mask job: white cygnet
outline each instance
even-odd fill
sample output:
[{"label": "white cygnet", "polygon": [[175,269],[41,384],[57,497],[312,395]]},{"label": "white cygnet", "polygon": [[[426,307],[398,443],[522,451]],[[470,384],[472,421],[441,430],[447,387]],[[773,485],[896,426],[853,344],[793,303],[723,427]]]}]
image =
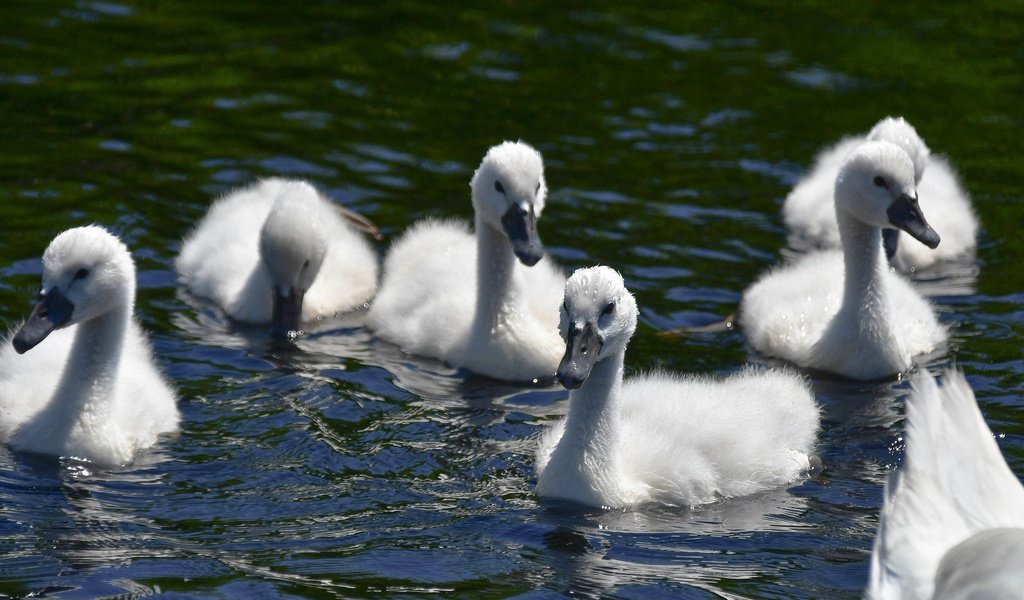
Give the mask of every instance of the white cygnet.
[{"label": "white cygnet", "polygon": [[940,325],[930,304],[901,276],[891,271],[882,252],[881,228],[898,227],[930,248],[939,245],[939,235],[929,226],[919,206],[914,185],[914,167],[909,155],[896,145],[882,141],[861,143],[847,158],[835,182],[835,208],[843,251],[821,251],[809,254],[793,264],[772,269],[744,292],[738,318],[752,347],[763,354],[781,358],[800,366],[825,371],[856,379],[880,379],[907,371],[917,356],[933,352],[947,340],[946,328]]},{"label": "white cygnet", "polygon": [[84,459],[107,467],[130,463],[137,452],[156,444],[159,435],[177,431],[179,420],[175,394],[157,367],[145,335],[133,316],[137,271],[125,244],[99,226],[87,226],[67,230],[53,239],[43,254],[42,291],[29,317],[0,348],[0,439],[21,451]]},{"label": "white cygnet", "polygon": [[380,336],[411,354],[441,359],[453,366],[502,380],[521,381],[552,378],[563,347],[557,331],[557,310],[565,277],[545,254],[536,228],[547,194],[541,154],[524,142],[505,142],[490,149],[470,181],[475,217],[475,232],[461,222],[428,219],[414,224],[392,247],[386,259],[381,287],[368,314],[368,326]]},{"label": "white cygnet", "polygon": [[777,369],[746,368],[724,379],[702,376],[653,373],[623,381],[624,353],[637,324],[637,304],[618,273],[606,266],[578,270],[566,281],[560,328],[566,339],[564,356],[558,368],[558,380],[570,390],[568,415],[542,435],[537,452],[537,494],[544,498],[562,499],[600,507],[627,507],[647,503],[694,506],[784,485],[806,475],[819,423],[819,410],[805,381],[793,372]]},{"label": "white cygnet", "polygon": [[232,319],[243,323],[270,324],[280,334],[302,329],[302,324],[362,307],[369,302],[377,288],[378,258],[367,239],[343,218],[341,209],[304,181],[269,178],[230,193],[214,202],[204,217],[184,240],[176,265],[180,280],[193,295],[213,301]]}]

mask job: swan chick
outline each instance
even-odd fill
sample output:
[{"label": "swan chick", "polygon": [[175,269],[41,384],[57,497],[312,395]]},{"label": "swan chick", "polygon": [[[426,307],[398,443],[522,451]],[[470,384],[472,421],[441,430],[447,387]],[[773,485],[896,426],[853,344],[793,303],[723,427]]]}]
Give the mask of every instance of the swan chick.
[{"label": "swan chick", "polygon": [[895,266],[904,271],[918,270],[972,253],[976,244],[978,221],[969,196],[963,187],[956,172],[943,156],[933,154],[912,124],[901,117],[886,117],[875,124],[866,136],[851,136],[820,152],[813,166],[786,197],[782,210],[784,222],[790,230],[797,246],[815,245],[826,248],[840,247],[839,231],[833,207],[832,194],[834,181],[846,158],[855,148],[866,141],[887,141],[901,147],[913,161],[918,192],[936,230],[943,234],[943,244],[935,249],[908,242],[899,243],[899,230],[889,228],[883,231],[886,251]]},{"label": "swan chick", "polygon": [[850,153],[836,179],[834,191],[836,217],[841,235],[842,251],[820,251],[807,255],[794,264],[772,269],[745,291],[740,307],[740,322],[752,347],[763,354],[778,357],[798,365],[861,380],[883,379],[909,370],[916,356],[933,352],[947,340],[946,329],[938,323],[932,308],[904,278],[890,270],[882,254],[881,229],[887,227],[899,228],[927,247],[937,247],[941,239],[924,217],[915,191],[913,163],[905,151],[890,142],[864,142]]},{"label": "swan chick", "polygon": [[137,452],[156,444],[159,435],[176,431],[180,420],[175,394],[155,365],[147,338],[133,316],[136,270],[129,251],[119,239],[97,225],[69,229],[53,239],[43,254],[42,290],[30,315],[0,348],[0,438],[18,451],[79,458],[110,467],[129,463]]},{"label": "swan chick", "polygon": [[440,359],[455,367],[503,380],[522,381],[553,378],[563,346],[557,332],[557,310],[565,277],[546,255],[536,227],[545,205],[547,191],[541,154],[522,141],[502,143],[489,149],[470,182],[476,224],[472,233],[463,222],[428,219],[417,223],[392,245],[385,262],[381,288],[369,311],[367,324],[379,337],[397,345],[410,354]]},{"label": "swan chick", "polygon": [[301,330],[304,323],[346,312],[366,305],[376,291],[378,266],[376,254],[364,236],[345,220],[339,208],[305,181],[269,178],[230,193],[216,201],[196,227],[184,240],[176,265],[180,280],[193,295],[213,301],[234,321],[252,324],[270,324],[278,335]]},{"label": "swan chick", "polygon": [[560,326],[566,349],[557,371],[558,380],[570,390],[567,416],[542,434],[537,451],[537,493],[540,497],[562,499],[594,506],[623,508],[646,503],[693,506],[749,494],[793,481],[806,474],[819,422],[819,410],[804,379],[785,370],[746,368],[726,378],[654,373],[623,381],[624,353],[638,321],[637,305],[617,272],[605,266],[578,270],[566,281]]},{"label": "swan chick", "polygon": [[906,404],[906,449],[902,468],[889,475],[870,566],[869,583],[866,597],[873,600],[947,598],[1019,598],[1024,582],[1024,489],[1008,466],[984,420],[968,382],[962,373],[951,369],[944,372],[942,387],[925,371],[912,382],[912,390]]}]

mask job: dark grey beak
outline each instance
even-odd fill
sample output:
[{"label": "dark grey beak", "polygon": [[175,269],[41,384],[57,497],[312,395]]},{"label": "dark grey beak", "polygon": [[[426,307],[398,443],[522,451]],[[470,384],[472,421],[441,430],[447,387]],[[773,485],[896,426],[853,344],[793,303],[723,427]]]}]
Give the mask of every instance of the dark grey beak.
[{"label": "dark grey beak", "polygon": [[892,225],[907,232],[916,239],[930,248],[935,248],[939,245],[940,237],[928,224],[920,208],[918,198],[903,194],[888,208],[887,214]]},{"label": "dark grey beak", "polygon": [[882,232],[883,247],[885,251],[887,259],[891,261],[895,255],[898,249],[900,231],[896,229],[884,228]]},{"label": "dark grey beak", "polygon": [[304,291],[295,289],[281,290],[275,288],[273,301],[272,328],[275,334],[285,336],[292,331],[297,331],[301,329],[302,322],[301,318],[304,295]]},{"label": "dark grey beak", "polygon": [[567,389],[578,389],[589,376],[602,346],[603,342],[592,323],[588,323],[580,330],[571,325],[569,329],[566,350],[556,373],[557,380]]},{"label": "dark grey beak", "polygon": [[17,353],[22,354],[36,346],[53,331],[66,325],[70,319],[75,306],[55,287],[46,292],[41,294],[27,319],[16,333],[12,341],[12,345]]},{"label": "dark grey beak", "polygon": [[514,254],[525,266],[533,266],[544,256],[544,249],[536,229],[536,218],[532,204],[527,211],[517,204],[508,209],[501,219],[503,227],[512,247]]}]

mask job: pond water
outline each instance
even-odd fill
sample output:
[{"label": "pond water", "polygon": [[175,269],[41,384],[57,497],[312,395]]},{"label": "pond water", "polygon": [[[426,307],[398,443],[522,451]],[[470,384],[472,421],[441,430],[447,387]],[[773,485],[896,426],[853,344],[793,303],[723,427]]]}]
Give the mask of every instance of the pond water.
[{"label": "pond water", "polygon": [[790,256],[778,209],[819,148],[893,113],[907,116],[932,148],[957,165],[983,223],[977,259],[919,277],[954,335],[949,351],[924,367],[936,372],[953,361],[966,372],[1011,467],[1024,474],[1024,276],[1020,275],[1024,104],[1024,7],[1014,3],[842,5],[808,2],[780,8],[757,2],[711,3],[660,10],[618,3],[418,2],[59,2],[43,0],[4,7],[0,25],[0,215],[0,317],[10,326],[26,316],[39,283],[39,255],[56,232],[88,222],[104,224],[127,241],[139,266],[138,314],[182,400],[183,430],[127,468],[100,471],[89,464],[0,452],[0,596],[90,597],[165,594],[208,597],[417,597],[432,591],[454,597],[779,598],[856,598],[862,593],[886,473],[900,464],[904,383],[864,384],[815,380],[824,420],[818,447],[824,471],[791,487],[695,509],[650,507],[610,512],[537,500],[532,452],[541,427],[564,414],[566,393],[559,388],[519,389],[470,380],[439,363],[406,356],[360,327],[358,314],[327,324],[293,344],[276,344],[260,331],[240,330],[179,292],[172,264],[182,238],[216,195],[265,175],[301,176],[378,223],[390,239],[421,216],[470,217],[468,179],[488,147],[504,139],[524,139],[543,151],[551,195],[539,230],[552,255],[567,271],[601,262],[620,270],[642,309],[641,323],[627,354],[627,372],[661,369],[727,374],[753,359],[739,331],[662,337],[660,331],[715,322],[734,311],[742,291],[760,272]]}]

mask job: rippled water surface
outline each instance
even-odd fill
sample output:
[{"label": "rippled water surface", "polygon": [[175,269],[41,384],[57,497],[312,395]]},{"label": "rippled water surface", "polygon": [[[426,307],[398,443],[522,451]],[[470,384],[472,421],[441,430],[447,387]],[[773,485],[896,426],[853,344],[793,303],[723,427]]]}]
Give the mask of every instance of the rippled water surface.
[{"label": "rippled water surface", "polygon": [[437,591],[454,597],[783,598],[858,597],[864,584],[885,474],[901,462],[902,408],[908,385],[815,381],[824,416],[819,446],[824,472],[789,488],[696,509],[650,507],[621,513],[539,501],[532,492],[535,435],[565,411],[564,390],[516,389],[467,378],[439,363],[408,357],[361,329],[358,314],[327,324],[293,344],[276,344],[259,331],[239,330],[177,290],[172,265],[182,237],[218,193],[271,174],[308,178],[337,201],[374,218],[390,238],[424,215],[470,217],[468,178],[488,147],[504,139],[526,139],[544,153],[551,196],[539,231],[566,271],[600,262],[620,269],[642,308],[641,324],[627,355],[627,368],[731,373],[752,358],[739,332],[659,336],[658,331],[709,324],[728,315],[755,275],[788,256],[778,208],[820,146],[867,128],[886,114],[903,114],[958,167],[984,224],[977,259],[919,276],[954,334],[949,352],[926,365],[933,372],[954,361],[965,370],[1011,467],[1024,473],[1022,211],[1024,12],[1019,4],[978,2],[958,7],[905,3],[877,9],[810,4],[782,9],[763,3],[719,3],[659,10],[609,3],[413,3],[154,2],[134,4],[41,1],[4,5],[0,19],[0,215],[0,316],[10,325],[25,317],[38,285],[39,255],[53,234],[93,221],[115,230],[132,248],[139,266],[138,316],[151,333],[162,366],[180,390],[184,429],[128,468],[111,470],[0,450],[0,596],[96,597],[157,592],[223,597],[415,597]]}]

